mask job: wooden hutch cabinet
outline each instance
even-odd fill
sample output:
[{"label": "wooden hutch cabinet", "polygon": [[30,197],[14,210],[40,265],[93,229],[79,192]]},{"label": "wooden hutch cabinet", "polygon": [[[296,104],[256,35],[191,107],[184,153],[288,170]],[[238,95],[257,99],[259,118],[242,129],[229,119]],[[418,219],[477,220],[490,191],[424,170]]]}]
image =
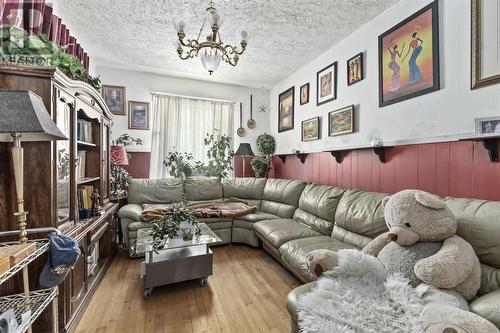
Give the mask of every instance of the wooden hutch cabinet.
[{"label": "wooden hutch cabinet", "polygon": [[[83,311],[111,262],[117,247],[115,233],[115,214],[119,206],[109,201],[110,157],[110,138],[112,115],[102,99],[100,93],[86,83],[69,79],[60,71],[52,67],[14,66],[0,66],[0,89],[30,90],[42,97],[45,106],[60,129],[69,139],[65,141],[43,142],[23,142],[24,152],[24,176],[25,206],[28,213],[28,228],[49,226],[58,228],[64,233],[77,239],[82,254],[75,266],[59,289],[59,324],[61,333],[74,330]],[[11,143],[0,143],[0,231],[19,229],[14,215],[16,207],[15,190],[10,153]],[[45,311],[33,326],[33,332],[50,332],[51,309]],[[30,273],[30,288],[39,289],[38,278],[47,257],[43,257],[32,266]],[[93,216],[89,204],[89,196],[95,189],[100,193],[103,210],[100,216]],[[0,290],[2,294],[22,292],[21,275]]]}]

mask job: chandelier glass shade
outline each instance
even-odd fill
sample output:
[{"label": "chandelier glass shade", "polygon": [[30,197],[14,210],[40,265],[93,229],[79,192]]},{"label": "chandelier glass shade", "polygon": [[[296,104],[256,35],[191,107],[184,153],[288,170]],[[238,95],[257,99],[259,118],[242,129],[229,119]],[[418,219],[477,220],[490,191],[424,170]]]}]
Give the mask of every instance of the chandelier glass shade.
[{"label": "chandelier glass shade", "polygon": [[[207,8],[207,14],[196,39],[187,39],[185,32],[185,23],[181,21],[175,25],[178,39],[177,44],[177,52],[182,61],[199,56],[201,60],[203,67],[212,75],[219,65],[221,60],[233,66],[238,65],[239,57],[246,50],[248,35],[245,31],[241,31],[241,39],[239,46],[235,46],[223,43],[221,39],[220,28],[222,26],[223,20],[221,16],[214,7],[214,2],[210,1]],[[205,40],[201,39],[204,29],[207,35]]]}]

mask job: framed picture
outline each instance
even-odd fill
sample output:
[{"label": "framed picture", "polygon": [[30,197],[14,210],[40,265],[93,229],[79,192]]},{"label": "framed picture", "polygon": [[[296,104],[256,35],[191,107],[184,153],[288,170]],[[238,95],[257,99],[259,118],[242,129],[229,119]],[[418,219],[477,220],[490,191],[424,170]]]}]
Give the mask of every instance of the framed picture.
[{"label": "framed picture", "polygon": [[300,105],[303,105],[308,103],[309,101],[309,93],[310,83],[309,83],[302,85],[300,88]]},{"label": "framed picture", "polygon": [[358,82],[364,79],[364,74],[363,53],[359,53],[347,61],[347,82],[348,86],[349,86]]},{"label": "framed picture", "polygon": [[318,140],[320,137],[320,117],[316,117],[306,120],[302,121],[302,141],[304,142]]},{"label": "framed picture", "polygon": [[317,74],[317,104],[318,106],[331,101],[335,100],[337,96],[337,61],[320,70]]},{"label": "framed picture", "polygon": [[149,130],[149,120],[150,116],[149,109],[149,103],[145,102],[129,101],[129,129]]},{"label": "framed picture", "polygon": [[278,132],[282,132],[294,129],[294,93],[295,87],[292,87],[287,90],[281,93],[279,96],[278,117],[279,115],[278,124]]},{"label": "framed picture", "polygon": [[385,106],[435,91],[440,89],[439,70],[439,48],[438,1],[436,0],[403,21],[383,34],[379,36],[379,106]]},{"label": "framed picture", "polygon": [[477,136],[496,136],[500,135],[500,117],[487,117],[483,118],[476,118],[475,121],[475,132]]},{"label": "framed picture", "polygon": [[105,102],[112,114],[117,115],[126,115],[125,102],[126,104],[126,88],[123,86],[118,86],[102,85],[102,95]]},{"label": "framed picture", "polygon": [[354,105],[351,105],[344,108],[333,111],[328,114],[328,136],[335,136],[354,132]]},{"label": "framed picture", "polygon": [[471,88],[473,89],[488,86],[493,84],[500,83],[500,30],[498,29],[500,22],[500,2],[488,0],[471,0],[472,9],[471,24],[472,29],[471,38]]}]

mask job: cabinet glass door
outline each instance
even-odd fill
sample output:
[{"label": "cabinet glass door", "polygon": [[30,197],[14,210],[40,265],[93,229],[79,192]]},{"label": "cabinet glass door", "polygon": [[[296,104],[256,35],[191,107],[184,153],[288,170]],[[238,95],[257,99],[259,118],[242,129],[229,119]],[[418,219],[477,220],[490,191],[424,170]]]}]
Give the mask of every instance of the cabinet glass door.
[{"label": "cabinet glass door", "polygon": [[105,123],[103,126],[103,145],[102,143],[103,158],[102,162],[103,164],[103,168],[102,191],[102,198],[109,198],[109,180],[110,170],[109,165],[110,167],[109,154],[110,154],[109,149],[109,138],[110,132],[109,125]]},{"label": "cabinet glass door", "polygon": [[[70,215],[71,171],[70,165],[71,157],[71,140],[60,140],[56,142],[56,157],[57,179],[57,215],[59,224],[69,220]],[[69,105],[62,101],[57,101],[56,118],[56,123],[61,132],[68,138],[71,138],[71,129],[72,110]]]}]

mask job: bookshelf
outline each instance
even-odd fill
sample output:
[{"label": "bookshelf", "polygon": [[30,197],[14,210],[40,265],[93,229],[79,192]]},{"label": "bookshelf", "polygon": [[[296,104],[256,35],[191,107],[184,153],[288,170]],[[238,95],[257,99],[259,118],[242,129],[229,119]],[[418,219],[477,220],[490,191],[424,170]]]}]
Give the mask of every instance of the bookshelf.
[{"label": "bookshelf", "polygon": [[[0,88],[30,90],[39,95],[59,128],[70,140],[51,142],[23,142],[25,161],[25,206],[28,213],[28,228],[53,227],[76,239],[82,254],[64,282],[59,288],[59,331],[66,332],[74,330],[82,313],[109,266],[116,250],[116,212],[119,204],[110,202],[109,195],[110,162],[109,151],[112,116],[99,92],[83,82],[71,80],[56,68],[29,66],[5,66],[0,64]],[[17,222],[13,215],[16,210],[16,203],[14,199],[15,187],[10,159],[0,159],[0,231],[17,230]],[[33,290],[39,289],[38,277],[46,261],[45,253],[30,265],[30,285]],[[21,278],[17,276],[0,286],[0,297],[22,292]],[[33,325],[33,332],[51,332],[51,311],[43,311]],[[98,215],[88,212],[92,207],[88,197],[94,190],[98,191],[101,198],[102,213]],[[9,143],[0,143],[0,156],[10,156]],[[86,198],[82,197],[84,190]]]}]

